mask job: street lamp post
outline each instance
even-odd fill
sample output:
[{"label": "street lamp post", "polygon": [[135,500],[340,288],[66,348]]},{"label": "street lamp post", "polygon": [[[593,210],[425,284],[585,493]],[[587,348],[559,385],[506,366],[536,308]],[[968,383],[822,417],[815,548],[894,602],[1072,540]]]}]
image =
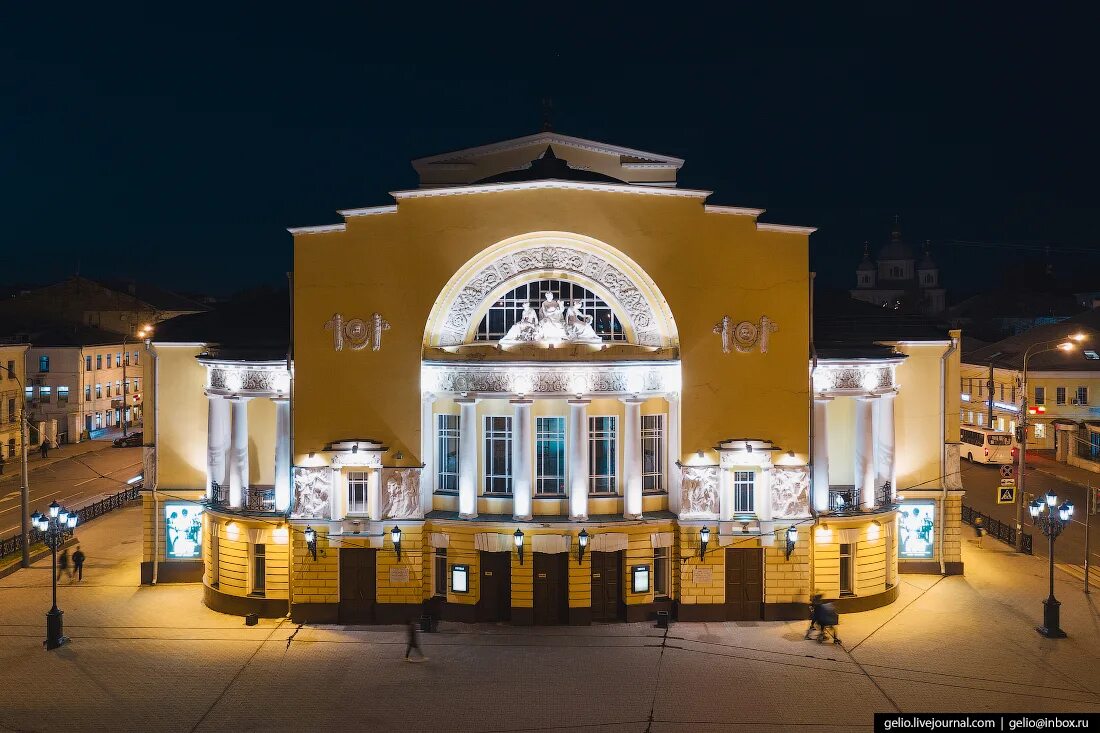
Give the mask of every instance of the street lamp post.
[{"label": "street lamp post", "polygon": [[[1020,553],[1023,549],[1023,535],[1022,528],[1025,486],[1026,453],[1028,414],[1028,397],[1027,376],[1028,362],[1031,356],[1055,350],[1071,351],[1078,347],[1075,342],[1085,341],[1086,336],[1082,333],[1077,333],[1066,338],[1034,343],[1026,349],[1023,357],[1021,383],[1022,400],[1020,414],[1019,436],[1023,440],[1017,440],[1019,444],[1015,533],[1015,549]],[[1045,347],[1034,351],[1038,347]]]},{"label": "street lamp post", "polygon": [[37,512],[33,515],[35,526],[43,535],[44,542],[50,547],[52,555],[52,606],[46,615],[46,637],[44,645],[47,650],[56,649],[70,640],[63,635],[63,612],[57,607],[57,549],[72,532],[77,522],[77,514],[62,507],[54,500],[49,506],[48,514],[44,515]]},{"label": "street lamp post", "polygon": [[10,377],[16,380],[19,391],[18,400],[20,407],[20,437],[21,459],[20,493],[21,511],[21,533],[22,543],[21,566],[25,568],[30,566],[30,534],[31,524],[29,510],[29,480],[27,446],[26,394],[23,382],[13,370],[5,366],[0,366]]}]

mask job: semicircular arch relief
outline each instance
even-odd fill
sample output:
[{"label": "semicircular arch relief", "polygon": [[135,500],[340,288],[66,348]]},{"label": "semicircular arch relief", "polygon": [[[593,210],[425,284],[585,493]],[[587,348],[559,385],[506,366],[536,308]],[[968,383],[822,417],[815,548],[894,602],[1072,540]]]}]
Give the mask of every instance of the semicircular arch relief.
[{"label": "semicircular arch relief", "polygon": [[679,345],[675,324],[667,304],[653,280],[637,264],[613,247],[595,239],[567,232],[539,232],[517,236],[490,246],[469,261],[453,275],[434,305],[428,320],[424,340],[426,346],[456,346],[470,342],[477,326],[495,296],[526,280],[550,275],[590,284],[620,316],[632,342],[639,345],[665,348]]}]

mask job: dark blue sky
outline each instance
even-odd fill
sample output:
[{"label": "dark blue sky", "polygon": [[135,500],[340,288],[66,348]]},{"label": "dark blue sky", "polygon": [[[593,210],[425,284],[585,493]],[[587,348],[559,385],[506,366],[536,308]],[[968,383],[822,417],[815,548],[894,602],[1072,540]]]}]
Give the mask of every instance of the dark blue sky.
[{"label": "dark blue sky", "polygon": [[438,14],[429,4],[412,5],[405,19],[364,4],[341,6],[273,3],[243,6],[25,7],[0,9],[0,211],[5,264],[0,283],[38,282],[72,274],[145,278],[176,289],[221,292],[283,279],[290,262],[289,226],[337,222],[336,209],[389,202],[388,191],[416,185],[409,159],[535,132],[541,123],[541,97],[555,100],[554,128],[561,132],[684,157],[681,185],[712,189],[714,203],[768,208],[765,220],[818,226],[811,255],[822,284],[848,287],[865,238],[881,246],[896,212],[910,241],[931,240],[949,288],[978,288],[999,282],[998,267],[1028,261],[1049,244],[1058,273],[1088,281],[1097,265],[1097,65],[1087,34],[1095,19],[1052,15],[1049,8],[997,6],[998,16],[926,16],[922,4],[890,3],[853,16],[809,17],[793,9],[694,18],[710,28],[704,37],[670,17],[595,10],[549,13],[546,6],[512,7],[495,15]]}]

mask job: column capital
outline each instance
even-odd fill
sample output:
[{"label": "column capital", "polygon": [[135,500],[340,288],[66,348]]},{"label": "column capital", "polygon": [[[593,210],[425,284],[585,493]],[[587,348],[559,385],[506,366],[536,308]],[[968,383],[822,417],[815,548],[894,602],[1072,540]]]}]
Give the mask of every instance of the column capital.
[{"label": "column capital", "polygon": [[862,401],[868,401],[868,402],[876,400],[880,398],[880,394],[862,394],[856,396],[857,400]]},{"label": "column capital", "polygon": [[635,396],[628,397],[620,397],[619,400],[625,404],[640,404],[645,403],[646,399]]},{"label": "column capital", "polygon": [[569,405],[583,406],[590,404],[592,400],[588,399],[578,398],[574,399],[566,400]]},{"label": "column capital", "polygon": [[453,401],[458,404],[476,404],[480,398],[475,397],[471,397],[456,397]]},{"label": "column capital", "polygon": [[534,400],[532,399],[517,398],[509,400],[509,404],[520,406],[533,404]]}]

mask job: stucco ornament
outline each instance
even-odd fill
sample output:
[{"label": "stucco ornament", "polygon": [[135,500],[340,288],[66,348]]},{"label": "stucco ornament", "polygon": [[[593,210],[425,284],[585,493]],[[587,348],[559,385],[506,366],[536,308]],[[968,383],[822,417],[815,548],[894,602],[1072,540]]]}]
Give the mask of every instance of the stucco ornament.
[{"label": "stucco ornament", "polygon": [[772,516],[778,518],[793,518],[810,516],[809,498],[810,476],[809,468],[804,466],[791,467],[787,466],[778,466],[773,469],[772,480]]},{"label": "stucco ornament", "polygon": [[332,470],[327,467],[294,467],[294,502],[291,518],[330,519],[330,496],[332,489]]},{"label": "stucco ornament", "polygon": [[770,334],[778,330],[778,325],[766,316],[761,316],[759,322],[742,321],[734,325],[732,318],[724,314],[721,319],[713,328],[713,333],[721,335],[722,353],[729,353],[734,349],[740,353],[748,353],[758,346],[760,353],[767,353]]},{"label": "stucco ornament", "polygon": [[708,517],[717,516],[719,512],[718,466],[682,466],[681,497],[681,516],[701,516]]},{"label": "stucco ornament", "polygon": [[423,516],[420,510],[419,493],[420,487],[420,468],[382,468],[382,482],[384,494],[383,503],[383,517],[391,519],[410,519],[419,518]]},{"label": "stucco ornament", "polygon": [[568,303],[556,299],[552,292],[543,292],[544,298],[537,311],[529,303],[524,305],[523,312],[519,321],[511,327],[505,336],[500,340],[500,344],[527,343],[551,343],[574,342],[599,343],[603,341],[592,328],[593,316],[584,314],[580,304],[576,302]]},{"label": "stucco ornament", "polygon": [[342,351],[346,346],[354,351],[361,351],[369,346],[372,351],[377,351],[381,348],[383,332],[389,330],[392,326],[379,313],[375,312],[366,320],[355,318],[345,321],[341,313],[335,313],[324,325],[325,329],[332,331],[334,351]]}]

